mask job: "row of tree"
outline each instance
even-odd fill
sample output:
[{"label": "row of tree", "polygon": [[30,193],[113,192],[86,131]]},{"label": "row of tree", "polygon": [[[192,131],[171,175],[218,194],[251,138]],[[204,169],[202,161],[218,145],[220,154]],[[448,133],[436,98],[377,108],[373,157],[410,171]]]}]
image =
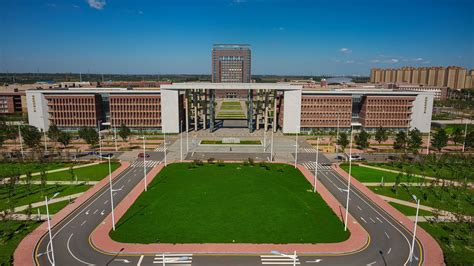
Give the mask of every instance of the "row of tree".
[{"label": "row of tree", "polygon": [[[406,150],[416,154],[421,147],[423,142],[421,132],[416,128],[407,132],[400,131],[395,135],[395,139],[392,147],[397,150]],[[464,132],[458,128],[455,129],[449,137],[445,129],[441,128],[435,132],[433,136],[430,140],[432,147],[433,147],[440,151],[447,146],[449,140],[451,139],[456,145],[464,142]],[[364,130],[354,136],[355,145],[362,149],[367,149],[370,144],[371,134]],[[379,127],[374,134],[374,139],[380,144],[388,140],[389,134],[386,128]],[[337,144],[344,150],[349,144],[348,133],[342,132],[337,140]],[[467,133],[465,141],[466,148],[474,147],[474,131]]]}]

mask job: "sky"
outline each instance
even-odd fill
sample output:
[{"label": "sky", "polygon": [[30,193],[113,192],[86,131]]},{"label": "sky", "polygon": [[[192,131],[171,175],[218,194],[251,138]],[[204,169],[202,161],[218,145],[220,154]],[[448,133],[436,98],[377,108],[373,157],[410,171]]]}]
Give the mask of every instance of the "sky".
[{"label": "sky", "polygon": [[377,67],[392,68],[406,66],[445,66],[454,65],[474,69],[474,0],[468,0],[312,0],[214,0],[210,1],[154,0],[0,0],[0,72],[99,73],[142,74],[211,74],[211,51],[213,43],[239,43],[250,44],[252,48],[252,74],[303,75],[369,75],[370,68]]}]

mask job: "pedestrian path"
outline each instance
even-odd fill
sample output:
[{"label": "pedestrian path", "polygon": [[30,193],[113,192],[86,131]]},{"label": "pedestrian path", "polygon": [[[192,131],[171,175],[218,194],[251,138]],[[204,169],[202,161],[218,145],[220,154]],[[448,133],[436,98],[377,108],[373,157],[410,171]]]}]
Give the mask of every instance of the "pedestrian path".
[{"label": "pedestrian path", "polygon": [[[160,164],[161,162],[162,161],[146,160],[145,159],[145,163],[146,167],[152,168]],[[139,160],[135,160],[131,165],[132,168],[143,168],[144,162],[142,159],[137,159]]]},{"label": "pedestrian path", "polygon": [[[178,265],[188,265],[190,266],[192,263],[192,254],[174,254],[162,253],[160,254],[156,254],[153,261],[154,264],[158,264],[163,265],[167,264]],[[164,258],[164,263],[163,261]]]},{"label": "pedestrian path", "polygon": [[[314,162],[303,162],[302,165],[309,170],[314,171],[316,168],[316,163]],[[329,165],[325,165],[318,163],[318,170],[331,170],[331,166]]]},{"label": "pedestrian path", "polygon": [[298,256],[296,258],[296,263],[294,260],[293,255],[289,255],[285,256],[281,255],[261,255],[261,263],[264,265],[295,265],[293,264],[299,265],[300,263]]}]

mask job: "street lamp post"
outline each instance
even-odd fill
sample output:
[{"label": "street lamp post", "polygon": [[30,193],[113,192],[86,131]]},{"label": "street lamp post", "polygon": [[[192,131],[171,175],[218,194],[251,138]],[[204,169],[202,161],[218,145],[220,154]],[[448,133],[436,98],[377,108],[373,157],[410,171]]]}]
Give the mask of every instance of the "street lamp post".
[{"label": "street lamp post", "polygon": [[180,161],[183,161],[183,141],[182,126],[182,122],[181,120],[180,127]]},{"label": "street lamp post", "polygon": [[273,162],[273,151],[274,147],[273,149],[274,141],[274,131],[272,127],[271,134],[271,148],[270,161]]},{"label": "street lamp post", "polygon": [[428,140],[426,153],[428,156],[430,147],[431,135],[431,128],[428,133]]},{"label": "street lamp post", "polygon": [[353,133],[353,129],[351,126],[350,142],[349,161],[349,172],[348,181],[347,192],[346,207],[345,214],[344,231],[348,230],[347,229],[348,216],[349,202],[350,189],[351,181],[351,177],[352,159],[352,149]]},{"label": "street lamp post", "polygon": [[164,143],[164,163],[166,167],[167,165],[167,156],[166,152],[167,154],[166,141],[166,134],[164,130],[163,129]]},{"label": "street lamp post", "polygon": [[314,192],[318,191],[317,190],[317,179],[318,167],[319,151],[319,137],[317,138],[316,155],[316,162],[314,178]]},{"label": "street lamp post", "polygon": [[465,150],[466,143],[467,133],[467,127],[468,125],[466,121],[464,135],[464,140],[462,150],[463,153]]},{"label": "street lamp post", "polygon": [[145,144],[146,146],[145,139],[145,135],[143,135],[143,164],[144,180],[144,190],[147,191],[147,182],[146,175],[147,177],[146,166],[146,151]]},{"label": "street lamp post", "polygon": [[296,133],[295,142],[295,158],[294,167],[297,168],[297,164],[298,150],[298,132]]},{"label": "street lamp post", "polygon": [[97,123],[98,128],[99,144],[99,155],[101,161],[102,159],[102,153],[101,138],[100,125],[102,121],[100,120],[98,120],[98,125]]},{"label": "street lamp post", "polygon": [[56,197],[59,193],[56,193],[48,200],[47,196],[45,196],[45,201],[47,216],[48,228],[48,232],[50,240],[51,251],[52,255],[52,264],[53,266],[55,265],[55,261],[53,245],[51,229],[51,225],[49,213],[49,209],[48,202]]},{"label": "street lamp post", "polygon": [[44,130],[42,130],[43,134],[44,142],[45,153],[47,150],[47,146],[46,131]]},{"label": "street lamp post", "polygon": [[22,141],[22,137],[21,133],[20,124],[18,126],[18,133],[20,145],[21,155],[22,153],[22,159],[24,159],[24,154]]},{"label": "street lamp post", "polygon": [[115,147],[115,151],[118,151],[117,141],[116,128],[115,124],[113,125],[114,129],[114,135]]},{"label": "street lamp post", "polygon": [[416,195],[412,195],[413,199],[417,202],[417,206],[415,220],[413,232],[413,236],[412,241],[410,253],[410,263],[412,262],[414,253],[414,248],[416,236],[417,225],[418,219],[419,209],[420,203],[420,199],[417,199]]},{"label": "street lamp post", "polygon": [[336,158],[340,157],[339,156],[338,152],[339,152],[338,138],[339,138],[339,114],[337,117],[337,124],[336,139]]},{"label": "street lamp post", "polygon": [[111,161],[110,163],[111,156],[108,157],[109,171],[109,183],[110,191],[111,205],[111,209],[112,221],[113,231],[115,231],[115,222],[114,211],[113,194],[112,182],[111,167]]}]

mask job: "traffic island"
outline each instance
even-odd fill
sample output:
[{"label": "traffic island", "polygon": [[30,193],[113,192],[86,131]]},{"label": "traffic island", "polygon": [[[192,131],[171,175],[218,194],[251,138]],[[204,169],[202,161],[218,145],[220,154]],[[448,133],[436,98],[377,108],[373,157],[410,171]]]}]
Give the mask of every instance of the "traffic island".
[{"label": "traffic island", "polygon": [[274,249],[286,252],[296,250],[300,253],[338,253],[353,252],[364,248],[368,242],[368,233],[356,222],[348,224],[350,233],[344,229],[340,213],[340,205],[322,185],[318,186],[318,193],[312,192],[312,175],[304,168],[296,169],[292,166],[284,164],[266,164],[244,165],[233,163],[196,165],[188,163],[174,163],[163,169],[163,165],[156,167],[149,175],[150,184],[147,192],[143,192],[143,186],[137,185],[127,197],[116,207],[115,214],[117,222],[116,231],[112,231],[110,214],[93,232],[90,239],[94,247],[102,252],[113,253],[120,251],[125,253],[181,252],[204,253],[267,253]]}]

